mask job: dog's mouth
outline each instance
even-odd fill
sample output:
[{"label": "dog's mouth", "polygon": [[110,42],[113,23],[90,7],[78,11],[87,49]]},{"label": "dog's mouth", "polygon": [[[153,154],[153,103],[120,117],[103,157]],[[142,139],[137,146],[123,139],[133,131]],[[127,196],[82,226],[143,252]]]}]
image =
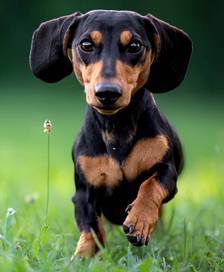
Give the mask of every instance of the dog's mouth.
[{"label": "dog's mouth", "polygon": [[113,115],[120,111],[123,107],[116,107],[118,108],[110,107],[105,107],[107,108],[103,107],[99,107],[93,106],[94,109],[98,112],[103,115]]}]

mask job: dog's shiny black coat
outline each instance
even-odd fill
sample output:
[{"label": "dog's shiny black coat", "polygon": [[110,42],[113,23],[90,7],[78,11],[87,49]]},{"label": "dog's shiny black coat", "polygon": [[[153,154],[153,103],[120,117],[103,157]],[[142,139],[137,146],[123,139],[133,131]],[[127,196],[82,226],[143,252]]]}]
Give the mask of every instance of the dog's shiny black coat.
[{"label": "dog's shiny black coat", "polygon": [[[150,177],[153,173],[158,172],[158,181],[169,190],[169,196],[164,202],[168,201],[174,196],[177,191],[176,183],[178,174],[180,173],[183,165],[183,155],[180,142],[176,134],[167,120],[159,111],[152,96],[147,90],[143,88],[134,96],[130,105],[125,109],[114,116],[104,117],[88,106],[84,124],[73,148],[73,156],[76,172],[75,171],[76,193],[73,199],[76,209],[76,220],[80,230],[88,230],[92,227],[97,226],[96,215],[104,214],[107,219],[116,224],[122,224],[126,216],[125,210],[130,203],[136,198],[140,184],[148,177]],[[104,154],[108,154],[121,163],[125,159],[132,148],[139,139],[152,138],[159,134],[167,135],[170,148],[163,160],[147,172],[143,173],[133,182],[128,182],[124,180],[119,187],[111,188],[106,187],[97,189],[90,186],[86,180],[79,166],[77,158],[82,154],[93,157]],[[104,143],[101,135],[102,130],[113,131],[116,137],[116,143],[112,145]],[[131,142],[127,144],[126,140],[130,132],[135,125],[137,127],[136,134]]]},{"label": "dog's shiny black coat", "polygon": [[[89,105],[87,109],[84,124],[73,148],[73,157],[75,168],[76,195],[72,198],[75,205],[75,215],[77,224],[80,231],[90,231],[91,228],[98,232],[97,216],[102,214],[112,222],[116,224],[122,224],[126,218],[125,208],[136,198],[140,184],[153,174],[157,172],[157,181],[168,190],[168,196],[163,202],[169,201],[175,194],[177,190],[176,182],[183,165],[183,156],[181,144],[175,132],[164,116],[158,110],[151,92],[165,92],[176,88],[181,82],[186,72],[192,48],[190,39],[184,32],[150,15],[142,16],[134,12],[98,11],[92,11],[84,15],[77,13],[44,23],[34,32],[30,59],[31,69],[37,77],[47,82],[57,82],[72,72],[73,67],[66,55],[66,48],[76,48],[85,37],[89,37],[89,33],[96,30],[103,33],[105,46],[102,51],[100,47],[91,54],[80,52],[80,58],[86,66],[101,60],[105,61],[102,73],[102,78],[116,77],[115,63],[117,59],[128,65],[133,66],[144,60],[143,52],[133,55],[127,54],[115,41],[123,30],[129,30],[140,39],[146,50],[157,51],[151,36],[156,33],[160,38],[160,48],[157,60],[152,64],[149,76],[144,85],[133,96],[129,105],[117,113],[110,116],[102,115]],[[156,137],[158,135],[165,135],[168,141],[169,149],[161,161],[140,175],[132,182],[126,182],[125,177],[119,186],[111,187],[103,186],[96,188],[89,184],[82,171],[78,159],[80,155],[92,157],[107,154],[121,164],[139,140]],[[102,135],[104,131],[113,133],[116,142],[110,143],[104,141]],[[65,49],[64,38],[69,33],[69,38]],[[135,131],[130,141],[126,139]]]}]

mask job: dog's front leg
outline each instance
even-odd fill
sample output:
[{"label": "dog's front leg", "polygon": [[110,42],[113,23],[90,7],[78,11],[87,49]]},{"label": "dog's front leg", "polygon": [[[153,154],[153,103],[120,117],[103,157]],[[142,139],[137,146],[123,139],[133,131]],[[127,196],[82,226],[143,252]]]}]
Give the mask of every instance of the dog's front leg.
[{"label": "dog's front leg", "polygon": [[73,198],[73,202],[75,206],[75,216],[76,222],[80,232],[80,237],[75,250],[75,255],[81,257],[93,257],[98,250],[95,240],[91,232],[94,231],[103,246],[105,242],[104,237],[104,232],[101,223],[99,214],[97,215],[95,202],[94,201],[94,196],[90,188],[77,188],[76,194]]},{"label": "dog's front leg", "polygon": [[151,177],[144,181],[141,185],[138,192],[137,198],[127,208],[128,215],[126,219],[123,224],[123,228],[126,234],[128,239],[133,245],[138,246],[147,245],[150,236],[154,229],[158,219],[159,209],[162,203],[169,195],[169,190],[172,188],[176,188],[175,184],[176,182],[176,171],[172,165],[165,165],[162,170],[157,172],[157,175]]}]

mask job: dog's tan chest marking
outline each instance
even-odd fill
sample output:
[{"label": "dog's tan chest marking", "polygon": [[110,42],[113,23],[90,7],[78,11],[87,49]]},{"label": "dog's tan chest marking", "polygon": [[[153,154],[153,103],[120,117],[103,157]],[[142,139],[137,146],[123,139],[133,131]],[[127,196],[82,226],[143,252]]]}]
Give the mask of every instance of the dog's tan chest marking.
[{"label": "dog's tan chest marking", "polygon": [[143,172],[148,170],[157,163],[161,161],[168,149],[168,142],[165,136],[159,135],[154,138],[144,139],[138,141],[131,151],[128,156],[121,165],[114,159],[108,155],[103,155],[95,157],[85,156],[83,155],[79,157],[79,164],[84,175],[88,183],[96,187],[106,186],[109,187],[114,187],[120,184],[124,177],[129,181],[133,181]]},{"label": "dog's tan chest marking", "polygon": [[82,170],[85,176],[85,177],[90,184],[96,187],[104,186],[113,187],[117,185],[122,181],[123,177],[123,175],[118,162],[109,156],[107,155],[104,155],[95,157],[84,156],[80,156],[79,159],[79,163]]},{"label": "dog's tan chest marking", "polygon": [[159,135],[154,138],[151,138],[139,140],[130,153],[122,165],[122,169],[127,180],[131,181],[138,177],[141,173],[147,170],[148,170],[157,163],[160,162],[166,153],[168,149],[168,142],[166,137],[162,135]]}]

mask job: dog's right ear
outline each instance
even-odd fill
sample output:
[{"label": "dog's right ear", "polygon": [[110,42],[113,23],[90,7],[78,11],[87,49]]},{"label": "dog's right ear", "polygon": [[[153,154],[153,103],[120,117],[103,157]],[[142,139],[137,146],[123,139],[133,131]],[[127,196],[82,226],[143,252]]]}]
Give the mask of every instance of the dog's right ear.
[{"label": "dog's right ear", "polygon": [[154,47],[155,57],[154,61],[151,67],[150,74],[148,80],[145,85],[150,92],[157,93],[162,93],[170,91],[174,89],[179,86],[183,79],[186,73],[192,51],[192,42],[189,36],[183,31],[151,15],[146,15],[146,29],[149,37],[153,37],[152,42]]},{"label": "dog's right ear", "polygon": [[67,55],[67,49],[70,31],[74,31],[74,30],[78,23],[78,19],[81,13],[77,12],[68,16],[65,16],[42,23],[35,31],[33,34],[30,53],[30,58],[29,60],[31,69],[34,75],[40,79],[44,81],[49,83],[53,83],[58,81],[69,75],[73,71],[72,64]]}]

